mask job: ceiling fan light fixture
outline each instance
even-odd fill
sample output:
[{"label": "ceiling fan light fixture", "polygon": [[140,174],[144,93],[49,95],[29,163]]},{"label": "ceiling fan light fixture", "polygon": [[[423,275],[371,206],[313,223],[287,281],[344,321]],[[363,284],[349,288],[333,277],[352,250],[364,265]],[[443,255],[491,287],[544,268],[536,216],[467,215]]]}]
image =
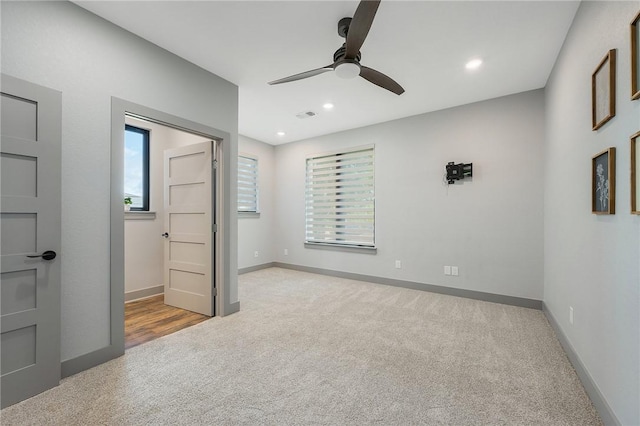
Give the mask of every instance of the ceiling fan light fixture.
[{"label": "ceiling fan light fixture", "polygon": [[335,67],[335,72],[338,77],[344,79],[352,79],[360,75],[360,67],[357,63],[353,62],[343,62]]},{"label": "ceiling fan light fixture", "polygon": [[[333,57],[334,62],[323,67],[314,69],[267,83],[273,85],[301,80],[328,72],[333,71],[342,79],[353,79],[359,76],[371,83],[391,92],[399,96],[406,91],[393,79],[374,69],[360,65],[361,55],[360,50],[369,32],[381,0],[361,0],[358,5],[352,18],[342,18],[338,24],[338,34],[346,40],[339,49],[334,52]],[[307,118],[305,117],[298,114],[297,118]]]}]

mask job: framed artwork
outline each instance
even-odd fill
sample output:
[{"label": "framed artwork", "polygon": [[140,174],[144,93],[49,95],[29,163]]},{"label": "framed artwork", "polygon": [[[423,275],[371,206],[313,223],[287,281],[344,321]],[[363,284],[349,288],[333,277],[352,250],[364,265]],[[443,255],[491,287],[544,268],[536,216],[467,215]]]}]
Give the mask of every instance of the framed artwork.
[{"label": "framed artwork", "polygon": [[602,60],[592,75],[592,130],[596,130],[603,126],[608,121],[615,116],[615,86],[616,64],[616,49],[611,49]]},{"label": "framed artwork", "polygon": [[640,11],[638,13],[630,24],[631,34],[631,99],[634,100],[640,99]]},{"label": "framed artwork", "polygon": [[614,146],[595,155],[592,159],[592,213],[597,214],[615,214],[615,156],[616,150]]},{"label": "framed artwork", "polygon": [[640,131],[631,136],[631,209],[631,213],[640,215]]}]

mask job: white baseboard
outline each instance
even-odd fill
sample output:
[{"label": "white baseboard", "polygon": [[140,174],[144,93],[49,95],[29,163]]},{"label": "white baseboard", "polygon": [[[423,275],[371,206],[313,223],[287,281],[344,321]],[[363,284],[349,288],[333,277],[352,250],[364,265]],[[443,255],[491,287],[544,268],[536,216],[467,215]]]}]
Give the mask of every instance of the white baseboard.
[{"label": "white baseboard", "polygon": [[164,293],[164,285],[160,285],[158,286],[150,287],[142,289],[130,291],[131,292],[125,292],[125,302],[134,301],[132,300],[140,299]]}]

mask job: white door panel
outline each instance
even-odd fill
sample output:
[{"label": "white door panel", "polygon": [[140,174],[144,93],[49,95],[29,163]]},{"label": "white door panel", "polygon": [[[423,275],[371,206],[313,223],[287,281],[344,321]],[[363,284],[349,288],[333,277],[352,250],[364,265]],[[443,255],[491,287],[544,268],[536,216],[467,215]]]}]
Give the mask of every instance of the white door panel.
[{"label": "white door panel", "polygon": [[170,305],[211,316],[214,316],[214,294],[212,258],[213,246],[212,224],[214,215],[212,207],[213,181],[213,142],[206,142],[164,151],[164,174],[165,256],[164,269],[165,303]]}]

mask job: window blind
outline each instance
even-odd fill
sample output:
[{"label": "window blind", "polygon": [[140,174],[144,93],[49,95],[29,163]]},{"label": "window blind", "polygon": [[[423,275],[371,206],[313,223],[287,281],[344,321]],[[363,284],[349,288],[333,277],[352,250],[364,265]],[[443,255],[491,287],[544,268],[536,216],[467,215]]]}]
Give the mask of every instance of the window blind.
[{"label": "window blind", "polygon": [[258,159],[244,156],[238,156],[238,212],[258,212]]},{"label": "window blind", "polygon": [[328,155],[308,158],[306,162],[306,226],[305,241],[309,243],[319,243],[349,246],[375,247],[375,199],[374,176],[374,147],[369,147],[356,150]]}]

